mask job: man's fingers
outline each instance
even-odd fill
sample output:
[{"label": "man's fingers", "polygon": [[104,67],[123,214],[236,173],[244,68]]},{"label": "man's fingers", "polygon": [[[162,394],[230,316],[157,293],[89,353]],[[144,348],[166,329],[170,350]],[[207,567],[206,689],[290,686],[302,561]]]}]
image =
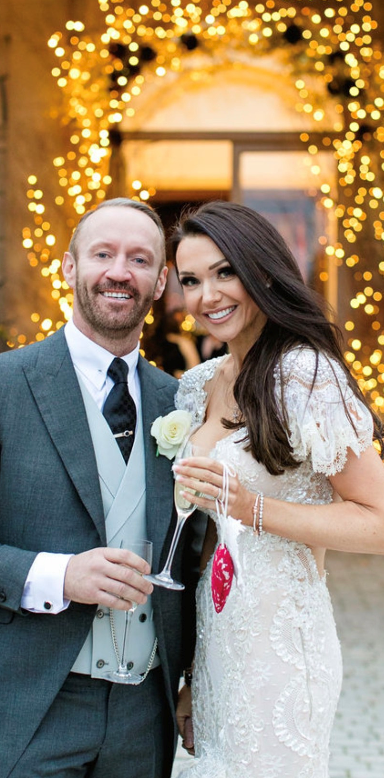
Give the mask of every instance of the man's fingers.
[{"label": "man's fingers", "polygon": [[127,587],[141,592],[146,595],[148,595],[152,592],[153,588],[152,584],[144,578],[142,574],[133,569],[121,564],[113,564],[108,570],[105,579],[113,581],[113,593],[123,598],[127,595]]},{"label": "man's fingers", "polygon": [[153,588],[151,583],[147,581],[137,574],[130,576],[130,580],[126,583],[115,579],[108,578],[104,580],[101,587],[103,592],[107,592],[112,595],[117,599],[123,601],[123,609],[124,607],[124,601],[133,601],[139,604],[144,604],[147,600],[148,595],[152,594]]},{"label": "man's fingers", "polygon": [[64,593],[66,598],[77,602],[92,604],[100,603],[109,607],[116,607],[116,601],[119,600],[118,609],[126,610],[131,607],[131,603],[144,604],[153,590],[152,584],[143,577],[143,573],[150,573],[150,568],[148,563],[133,553],[123,549],[101,548],[96,548],[71,557],[67,567],[64,585]]},{"label": "man's fingers", "polygon": [[117,597],[109,592],[103,591],[99,591],[98,604],[110,608],[114,610],[126,611],[137,605],[145,604],[139,602],[139,597],[135,592],[135,596],[130,600]]},{"label": "man's fingers", "polygon": [[185,749],[190,749],[194,747],[194,737],[192,719],[191,717],[186,717],[184,725],[184,737],[183,739]]},{"label": "man's fingers", "polygon": [[150,573],[150,566],[147,561],[143,559],[132,551],[125,549],[119,549],[110,547],[102,550],[105,552],[105,558],[109,561],[119,565],[122,565],[135,570],[144,575]]},{"label": "man's fingers", "polygon": [[191,717],[186,717],[184,724],[184,735],[182,743],[182,747],[191,755],[194,755],[194,737],[192,719]]}]

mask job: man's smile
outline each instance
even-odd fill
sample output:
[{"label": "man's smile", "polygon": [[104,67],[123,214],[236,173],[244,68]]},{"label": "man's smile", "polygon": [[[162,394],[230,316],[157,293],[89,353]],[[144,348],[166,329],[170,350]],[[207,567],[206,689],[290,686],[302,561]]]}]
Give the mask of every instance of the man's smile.
[{"label": "man's smile", "polygon": [[127,292],[113,292],[101,291],[101,294],[105,297],[115,299],[132,299],[133,295],[132,295]]}]

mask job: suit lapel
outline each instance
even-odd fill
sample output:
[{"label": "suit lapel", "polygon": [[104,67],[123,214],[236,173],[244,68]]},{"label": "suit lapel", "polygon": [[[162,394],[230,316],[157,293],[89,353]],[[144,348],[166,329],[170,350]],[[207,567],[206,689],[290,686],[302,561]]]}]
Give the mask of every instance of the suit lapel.
[{"label": "suit lapel", "polygon": [[52,440],[73,483],[83,503],[98,529],[102,542],[105,542],[105,525],[95,456],[81,392],[65,340],[64,331],[60,331],[45,341],[39,353],[36,363],[25,367],[26,378]]},{"label": "suit lapel", "polygon": [[163,416],[174,409],[173,394],[166,380],[170,377],[154,369],[144,360],[140,358],[138,366],[141,386],[143,425],[146,471],[146,505],[148,537],[153,541],[153,569],[158,569],[162,548],[164,544],[171,520],[173,511],[173,485],[172,462],[164,456],[156,456],[156,441],[150,433],[151,425],[157,416]]},{"label": "suit lapel", "polygon": [[[36,362],[25,367],[26,378],[51,438],[80,497],[96,526],[103,543],[105,543],[105,523],[95,456],[82,396],[66,343],[64,333],[62,329],[42,343]],[[163,416],[173,410],[173,393],[170,389],[168,376],[150,366],[144,359],[140,358],[138,366],[141,386],[144,444],[145,452],[148,536],[154,543],[154,570],[158,565],[161,553],[173,512],[173,487],[172,462],[163,456],[156,457],[156,443],[149,430],[156,416]]]}]

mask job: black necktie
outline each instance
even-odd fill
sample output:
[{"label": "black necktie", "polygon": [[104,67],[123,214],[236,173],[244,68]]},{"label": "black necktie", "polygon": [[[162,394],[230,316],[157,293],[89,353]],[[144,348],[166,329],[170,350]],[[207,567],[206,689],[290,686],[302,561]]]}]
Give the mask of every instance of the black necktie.
[{"label": "black necktie", "polygon": [[108,422],[125,460],[127,462],[131,452],[134,440],[136,420],[136,409],[134,401],[129,392],[127,383],[128,371],[128,367],[125,361],[119,358],[114,358],[107,372],[114,382],[114,385],[109,394],[104,405],[103,414]]}]

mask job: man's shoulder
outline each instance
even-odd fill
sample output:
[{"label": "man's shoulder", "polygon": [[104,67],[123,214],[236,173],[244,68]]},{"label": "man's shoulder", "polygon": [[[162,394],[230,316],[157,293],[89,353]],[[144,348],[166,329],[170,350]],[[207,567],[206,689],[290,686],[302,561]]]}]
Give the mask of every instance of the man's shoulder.
[{"label": "man's shoulder", "polygon": [[6,351],[0,354],[0,370],[14,370],[22,366],[35,364],[41,354],[56,352],[60,345],[65,348],[65,339],[63,331],[59,331],[41,341],[31,343],[21,348]]},{"label": "man's shoulder", "polygon": [[161,390],[161,388],[172,390],[175,392],[177,391],[178,383],[177,379],[150,363],[144,358],[140,356],[138,364],[139,374],[142,380],[148,381]]}]

